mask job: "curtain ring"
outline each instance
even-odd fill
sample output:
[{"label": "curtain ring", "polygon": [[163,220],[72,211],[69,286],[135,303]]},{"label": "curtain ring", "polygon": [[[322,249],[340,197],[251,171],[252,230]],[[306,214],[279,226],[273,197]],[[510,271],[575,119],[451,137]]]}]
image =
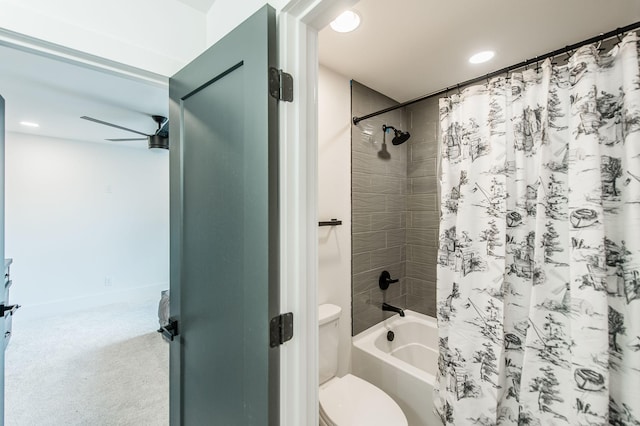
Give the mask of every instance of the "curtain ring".
[{"label": "curtain ring", "polygon": [[486,77],[486,82],[488,86],[489,84],[489,74],[487,74]]},{"label": "curtain ring", "polygon": [[457,87],[458,96],[459,95],[461,95],[460,88],[460,84],[457,84],[456,88]]},{"label": "curtain ring", "polygon": [[539,63],[537,55],[535,58],[536,62],[536,67],[535,69],[536,73],[539,72],[540,68]]},{"label": "curtain ring", "polygon": [[[605,49],[601,49],[602,41],[602,40],[601,38],[598,42],[597,47],[596,45],[596,50],[599,52]],[[600,36],[604,35],[602,34],[604,33],[600,33]]]},{"label": "curtain ring", "polygon": [[572,55],[572,54],[569,49],[569,45],[565,46],[565,52],[566,56],[565,61],[568,62],[569,62],[569,60]]},{"label": "curtain ring", "polygon": [[618,40],[617,46],[618,44],[619,46],[622,42],[621,33],[620,28],[617,28],[617,32],[616,36]]}]

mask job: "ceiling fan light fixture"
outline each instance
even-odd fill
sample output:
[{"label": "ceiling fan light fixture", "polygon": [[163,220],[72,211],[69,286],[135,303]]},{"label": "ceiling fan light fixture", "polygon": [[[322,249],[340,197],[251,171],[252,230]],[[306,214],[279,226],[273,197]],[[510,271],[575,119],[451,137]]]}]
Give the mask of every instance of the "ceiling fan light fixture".
[{"label": "ceiling fan light fixture", "polygon": [[169,139],[160,135],[156,135],[152,135],[148,136],[148,148],[151,150],[169,150]]},{"label": "ceiling fan light fixture", "polygon": [[148,148],[151,150],[169,150],[169,124],[167,118],[159,115],[152,115],[151,117],[156,123],[158,127],[154,134],[148,134],[141,132],[91,117],[87,116],[82,116],[79,118],[86,120],[111,127],[130,132],[143,136],[145,138],[128,138],[106,139],[106,140],[115,142],[122,141],[127,141],[148,140]]}]

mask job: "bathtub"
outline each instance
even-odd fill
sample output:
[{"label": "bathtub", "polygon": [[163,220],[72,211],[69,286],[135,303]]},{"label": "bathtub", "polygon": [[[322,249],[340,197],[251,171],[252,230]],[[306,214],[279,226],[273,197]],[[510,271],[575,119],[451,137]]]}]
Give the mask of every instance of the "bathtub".
[{"label": "bathtub", "polygon": [[[382,389],[398,403],[407,417],[409,426],[438,426],[443,424],[433,410],[433,390],[437,366],[438,352],[438,333],[436,319],[405,309],[405,318],[395,315],[355,336],[353,340],[352,362],[354,374]],[[387,331],[394,331],[394,341],[387,341]]]}]

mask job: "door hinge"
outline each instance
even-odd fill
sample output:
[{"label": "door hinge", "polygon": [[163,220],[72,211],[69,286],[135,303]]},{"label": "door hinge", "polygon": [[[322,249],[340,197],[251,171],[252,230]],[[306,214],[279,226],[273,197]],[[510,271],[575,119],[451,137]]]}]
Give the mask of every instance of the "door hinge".
[{"label": "door hinge", "polygon": [[293,336],[293,313],[284,313],[272,318],[270,322],[270,347],[276,347],[290,340]]},{"label": "door hinge", "polygon": [[271,67],[269,70],[269,89],[270,95],[278,100],[289,102],[293,102],[293,77],[289,74],[282,71],[282,70]]},{"label": "door hinge", "polygon": [[8,305],[0,304],[0,317],[4,317],[6,316],[13,315],[17,309],[21,307],[20,305]]},{"label": "door hinge", "polygon": [[173,341],[175,337],[179,335],[178,328],[178,321],[173,319],[169,318],[167,325],[161,327],[156,331],[162,334],[164,338],[170,341]]}]

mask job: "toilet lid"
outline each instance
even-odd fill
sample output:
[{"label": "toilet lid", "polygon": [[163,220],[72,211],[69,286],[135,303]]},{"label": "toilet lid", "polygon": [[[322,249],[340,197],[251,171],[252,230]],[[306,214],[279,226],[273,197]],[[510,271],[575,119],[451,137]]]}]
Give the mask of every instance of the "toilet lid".
[{"label": "toilet lid", "polygon": [[391,397],[375,386],[351,374],[348,374],[341,378],[333,380],[319,390],[320,408],[332,423],[338,426],[407,426],[407,421],[401,409]]}]

